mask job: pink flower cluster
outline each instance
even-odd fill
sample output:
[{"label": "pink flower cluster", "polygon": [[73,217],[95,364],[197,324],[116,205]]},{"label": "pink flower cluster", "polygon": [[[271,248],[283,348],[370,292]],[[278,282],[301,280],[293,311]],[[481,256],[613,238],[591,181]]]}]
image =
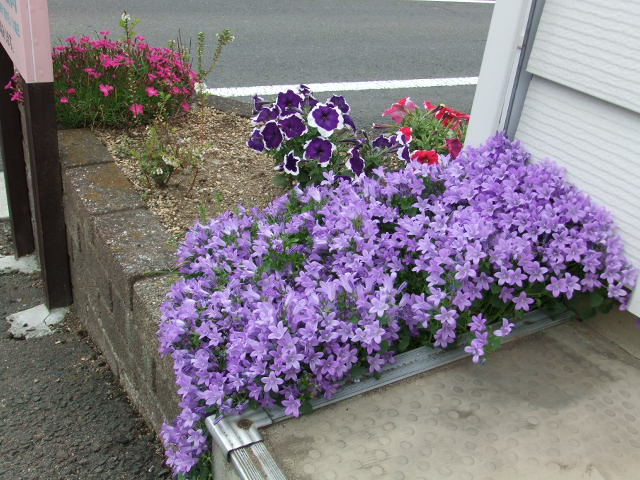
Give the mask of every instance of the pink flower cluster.
[{"label": "pink flower cluster", "polygon": [[[54,83],[58,109],[58,120],[64,125],[70,127],[84,126],[96,123],[106,125],[122,125],[141,117],[152,118],[161,106],[166,112],[173,113],[180,110],[189,110],[189,100],[193,94],[197,75],[179,52],[168,48],[151,47],[141,35],[129,41],[113,41],[108,38],[109,31],[101,31],[102,38],[95,39],[85,36],[78,39],[72,36],[67,38],[64,44],[53,48]],[[12,92],[12,101],[22,101],[22,93],[19,88],[18,77],[14,76],[4,88]]]}]

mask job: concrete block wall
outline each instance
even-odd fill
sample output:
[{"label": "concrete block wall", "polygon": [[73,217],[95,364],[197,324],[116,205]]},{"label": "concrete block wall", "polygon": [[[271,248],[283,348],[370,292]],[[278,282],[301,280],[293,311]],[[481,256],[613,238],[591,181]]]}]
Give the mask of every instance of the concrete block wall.
[{"label": "concrete block wall", "polygon": [[168,272],[174,267],[174,249],[171,238],[153,214],[147,211],[131,184],[114,163],[106,148],[89,130],[64,130],[59,133],[60,154],[63,167],[64,203],[71,268],[74,302],[79,318],[98,347],[104,354],[111,368],[137,408],[157,433],[163,421],[172,420],[178,412],[178,400],[171,358],[160,358],[156,336],[160,318],[159,307],[176,276]]}]

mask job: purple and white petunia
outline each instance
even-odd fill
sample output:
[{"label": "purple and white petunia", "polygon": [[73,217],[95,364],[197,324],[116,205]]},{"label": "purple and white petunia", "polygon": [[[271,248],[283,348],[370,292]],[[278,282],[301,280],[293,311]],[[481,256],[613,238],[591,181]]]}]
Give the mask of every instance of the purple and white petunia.
[{"label": "purple and white petunia", "polygon": [[293,151],[291,151],[285,155],[283,164],[282,169],[287,173],[296,176],[300,173],[299,167],[299,162],[301,161],[300,157],[296,156]]},{"label": "purple and white petunia", "polygon": [[275,121],[268,121],[262,128],[260,132],[263,138],[265,145],[268,150],[276,150],[280,148],[284,139],[282,132],[278,125]]},{"label": "purple and white petunia", "polygon": [[276,104],[281,110],[283,112],[288,110],[300,108],[304,100],[303,96],[296,93],[291,90],[287,90],[286,92],[281,92],[277,95]]},{"label": "purple and white petunia", "polygon": [[318,103],[309,113],[307,119],[309,125],[316,128],[323,137],[328,137],[335,131],[344,127],[344,121],[342,113],[337,107],[329,104]]},{"label": "purple and white petunia", "polygon": [[247,143],[247,146],[258,152],[263,152],[265,148],[264,140],[262,134],[259,129],[255,129],[252,133],[251,137]]},{"label": "purple and white petunia", "polygon": [[363,175],[365,165],[365,161],[361,155],[359,149],[353,148],[348,151],[350,155],[346,162],[346,166],[357,176]]},{"label": "purple and white petunia", "polygon": [[332,97],[328,99],[327,103],[330,104],[329,103],[335,106],[344,114],[345,114],[349,113],[350,109],[350,107],[343,96],[333,95]]},{"label": "purple and white petunia", "polygon": [[310,140],[305,145],[304,158],[311,160],[316,160],[323,167],[327,167],[336,148],[332,142],[326,139],[319,137],[315,138]]},{"label": "purple and white petunia", "polygon": [[293,114],[284,117],[278,120],[278,124],[287,139],[292,139],[300,136],[306,133],[308,130],[301,115],[297,114]]},{"label": "purple and white petunia", "polygon": [[258,113],[253,120],[254,125],[268,122],[273,120],[277,120],[282,113],[279,107],[275,105],[271,107],[262,107],[258,112]]}]

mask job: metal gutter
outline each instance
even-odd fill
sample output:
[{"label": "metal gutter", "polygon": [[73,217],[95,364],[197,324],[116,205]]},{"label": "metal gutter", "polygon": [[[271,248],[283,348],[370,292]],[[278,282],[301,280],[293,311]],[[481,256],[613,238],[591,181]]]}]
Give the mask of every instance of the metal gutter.
[{"label": "metal gutter", "polygon": [[[220,452],[222,458],[231,463],[239,479],[244,480],[287,480],[285,476],[265,446],[259,429],[293,417],[285,415],[283,407],[251,410],[236,416],[224,417],[216,423],[215,416],[208,417],[205,422],[208,429],[212,436],[212,450]],[[346,384],[330,399],[317,399],[311,402],[314,410],[431,370],[469,356],[461,346],[447,351],[430,347],[421,347],[396,356],[395,364],[385,365],[378,379],[371,377]],[[552,316],[542,311],[535,311],[527,314],[517,323],[511,335],[505,338],[504,343],[519,339],[565,322],[575,316],[570,312],[565,312]],[[227,480],[221,478],[215,480]]]}]

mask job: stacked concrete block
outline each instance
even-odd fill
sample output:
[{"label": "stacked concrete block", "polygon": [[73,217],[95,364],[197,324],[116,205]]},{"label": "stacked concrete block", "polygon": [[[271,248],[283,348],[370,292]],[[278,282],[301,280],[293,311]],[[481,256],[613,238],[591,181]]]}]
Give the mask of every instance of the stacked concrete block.
[{"label": "stacked concrete block", "polygon": [[163,421],[172,419],[178,413],[175,379],[170,358],[160,359],[156,334],[159,323],[159,307],[176,278],[171,272],[175,265],[172,239],[153,214],[146,210],[142,201],[131,184],[114,163],[113,159],[103,144],[88,130],[66,130],[59,133],[60,151],[63,168],[65,214],[71,266],[74,302],[79,317],[93,340],[104,354],[110,366],[136,406],[149,423],[158,431]]}]

